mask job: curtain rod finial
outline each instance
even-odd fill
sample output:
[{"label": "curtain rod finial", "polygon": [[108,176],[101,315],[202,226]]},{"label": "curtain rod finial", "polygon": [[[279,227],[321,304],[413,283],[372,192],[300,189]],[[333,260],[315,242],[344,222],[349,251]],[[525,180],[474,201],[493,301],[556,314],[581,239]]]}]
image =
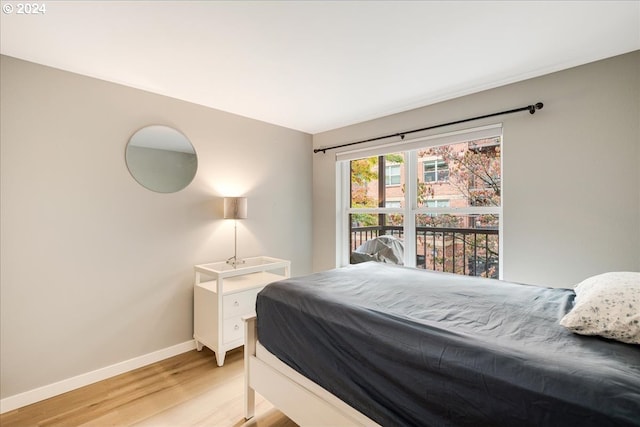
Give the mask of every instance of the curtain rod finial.
[{"label": "curtain rod finial", "polygon": [[534,114],[536,111],[537,110],[542,109],[544,104],[541,102],[539,102],[534,105],[529,105],[529,110],[530,114]]}]

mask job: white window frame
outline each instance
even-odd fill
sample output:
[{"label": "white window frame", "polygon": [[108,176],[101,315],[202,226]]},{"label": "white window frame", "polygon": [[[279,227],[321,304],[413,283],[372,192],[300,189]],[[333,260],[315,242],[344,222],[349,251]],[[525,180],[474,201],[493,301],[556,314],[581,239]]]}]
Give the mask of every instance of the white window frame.
[{"label": "white window frame", "polygon": [[[445,213],[462,215],[469,214],[497,214],[499,218],[499,279],[503,278],[503,260],[504,256],[503,235],[503,215],[504,195],[502,191],[501,206],[497,207],[431,208],[417,206],[416,185],[405,185],[405,208],[350,208],[350,160],[401,152],[405,153],[405,183],[417,182],[417,153],[419,149],[435,146],[446,145],[500,136],[501,147],[503,142],[502,124],[496,124],[396,142],[367,147],[362,149],[338,152],[336,158],[336,266],[345,266],[350,264],[349,231],[349,214],[354,213],[391,214],[403,214],[404,241],[409,242],[416,241],[415,217],[419,214]],[[409,267],[416,267],[416,244],[405,245],[404,264]],[[504,155],[500,157],[502,171]]]}]

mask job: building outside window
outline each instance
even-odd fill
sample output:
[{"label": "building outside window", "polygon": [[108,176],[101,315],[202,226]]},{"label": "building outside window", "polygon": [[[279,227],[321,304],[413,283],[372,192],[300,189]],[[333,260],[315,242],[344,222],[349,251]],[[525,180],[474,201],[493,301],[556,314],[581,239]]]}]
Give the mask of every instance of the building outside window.
[{"label": "building outside window", "polygon": [[434,200],[427,200],[425,205],[429,208],[443,207],[444,208],[449,207],[449,200],[441,199],[438,199]]},{"label": "building outside window", "polygon": [[423,181],[426,182],[443,181],[447,181],[449,176],[449,169],[447,163],[442,159],[436,159],[432,160],[426,160],[422,163],[423,165]]},{"label": "building outside window", "polygon": [[387,186],[392,185],[401,185],[401,166],[398,164],[394,164],[390,165],[385,165],[385,182]]}]

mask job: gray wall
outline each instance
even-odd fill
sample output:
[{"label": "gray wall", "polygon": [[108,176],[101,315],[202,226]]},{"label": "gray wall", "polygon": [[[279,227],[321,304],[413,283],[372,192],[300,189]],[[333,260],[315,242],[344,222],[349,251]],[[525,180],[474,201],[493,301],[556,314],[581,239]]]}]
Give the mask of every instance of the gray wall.
[{"label": "gray wall", "polygon": [[[440,132],[492,123],[503,122],[503,152],[504,280],[568,288],[591,274],[614,270],[640,270],[640,51],[628,54],[383,118],[315,135],[313,139],[314,148],[354,141],[509,109],[541,101],[546,105],[533,116],[525,112],[439,130]],[[335,221],[336,213],[335,190],[335,150],[313,156],[314,250],[314,271],[335,267]]]},{"label": "gray wall", "polygon": [[[292,274],[311,272],[312,162],[310,135],[114,84],[5,57],[1,57],[1,288],[1,384],[0,397],[4,398],[191,340],[193,264],[225,259],[233,254],[233,222],[222,220],[222,196],[248,196],[249,218],[238,224],[239,257],[265,254],[292,260]],[[198,154],[199,171],[191,185],[176,194],[161,194],[144,189],[130,176],[125,163],[125,145],[133,132],[150,123],[173,126],[189,137]]]}]

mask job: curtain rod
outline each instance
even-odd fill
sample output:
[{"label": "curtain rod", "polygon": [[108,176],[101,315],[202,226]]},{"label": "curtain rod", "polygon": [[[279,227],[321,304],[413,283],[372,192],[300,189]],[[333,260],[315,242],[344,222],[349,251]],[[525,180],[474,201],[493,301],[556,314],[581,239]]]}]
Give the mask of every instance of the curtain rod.
[{"label": "curtain rod", "polygon": [[324,153],[328,150],[350,146],[399,136],[403,141],[405,135],[409,134],[433,129],[482,119],[502,115],[510,114],[523,111],[529,111],[530,114],[534,114],[535,111],[543,108],[543,102],[538,102],[538,103],[510,110],[464,119],[455,121],[412,130],[381,136],[359,141],[337,145],[321,148],[314,149],[313,152],[316,153],[320,152]]}]

